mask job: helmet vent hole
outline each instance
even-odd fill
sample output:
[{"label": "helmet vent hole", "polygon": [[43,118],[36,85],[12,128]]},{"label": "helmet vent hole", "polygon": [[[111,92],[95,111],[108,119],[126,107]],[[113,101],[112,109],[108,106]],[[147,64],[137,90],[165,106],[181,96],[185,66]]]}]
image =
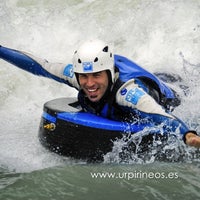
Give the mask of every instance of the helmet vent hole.
[{"label": "helmet vent hole", "polygon": [[78,59],[78,63],[82,63],[80,59]]},{"label": "helmet vent hole", "polygon": [[103,48],[103,52],[108,52],[108,46],[107,46]]},{"label": "helmet vent hole", "polygon": [[94,62],[97,62],[98,61],[98,57],[97,56],[94,60]]}]

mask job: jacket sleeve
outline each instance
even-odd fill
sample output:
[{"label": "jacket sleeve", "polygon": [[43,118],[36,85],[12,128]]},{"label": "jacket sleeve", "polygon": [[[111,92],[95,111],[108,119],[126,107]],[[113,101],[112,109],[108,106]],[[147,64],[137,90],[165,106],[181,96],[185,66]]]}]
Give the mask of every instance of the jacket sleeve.
[{"label": "jacket sleeve", "polygon": [[58,63],[50,63],[46,60],[41,59],[34,56],[30,54],[20,51],[12,49],[7,48],[2,46],[0,46],[0,58],[24,70],[36,75],[46,77],[52,79],[53,79],[59,82],[64,83],[72,87],[79,88],[79,86],[76,80],[76,78],[73,71],[73,67],[72,64],[64,65],[66,64]]},{"label": "jacket sleeve", "polygon": [[164,131],[171,132],[176,132],[179,128],[179,133],[183,136],[183,140],[185,135],[185,134],[190,131],[184,122],[183,122],[179,119],[171,114],[167,113],[145,90],[145,89],[136,84],[135,80],[132,79],[123,85],[118,91],[116,95],[116,102],[121,106],[131,109],[138,114],[141,118],[151,122],[156,125],[161,125],[164,130]]}]

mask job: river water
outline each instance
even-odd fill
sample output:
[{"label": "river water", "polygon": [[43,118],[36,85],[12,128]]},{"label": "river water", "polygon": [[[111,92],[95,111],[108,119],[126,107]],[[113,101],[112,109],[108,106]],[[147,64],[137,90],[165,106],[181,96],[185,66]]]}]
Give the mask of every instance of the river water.
[{"label": "river water", "polygon": [[[51,62],[58,62],[71,63],[71,58],[76,47],[83,41],[90,38],[100,38],[110,42],[115,48],[115,52],[130,58],[150,71],[155,72],[175,73],[182,77],[182,82],[173,84],[182,96],[182,104],[173,113],[182,119],[192,129],[200,131],[199,99],[200,67],[199,53],[200,49],[200,0],[123,0],[98,1],[92,0],[28,0],[1,0],[0,5],[0,44],[8,47],[25,51],[33,54],[38,57],[47,59]],[[119,142],[115,144],[113,152],[105,156],[105,162],[98,164],[89,164],[83,161],[62,157],[51,153],[42,147],[38,140],[38,129],[43,106],[45,102],[54,98],[69,96],[76,96],[76,91],[69,87],[48,79],[34,76],[0,60],[0,200],[25,200],[49,199],[53,200],[72,199],[146,199],[150,200],[161,199],[167,200],[176,199],[200,199],[200,160],[197,154],[190,156],[190,152],[196,152],[193,148],[184,147],[187,155],[183,161],[159,162],[154,160],[153,155],[146,163],[140,159],[131,159],[122,164],[118,158]]]}]

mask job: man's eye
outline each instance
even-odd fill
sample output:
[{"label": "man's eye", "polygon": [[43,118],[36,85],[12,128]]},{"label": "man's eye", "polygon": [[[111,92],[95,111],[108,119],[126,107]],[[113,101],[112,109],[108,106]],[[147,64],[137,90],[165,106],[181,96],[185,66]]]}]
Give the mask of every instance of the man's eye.
[{"label": "man's eye", "polygon": [[86,75],[84,74],[79,74],[79,77],[84,78],[86,78]]},{"label": "man's eye", "polygon": [[101,76],[101,73],[94,73],[93,77],[94,76],[97,77]]}]

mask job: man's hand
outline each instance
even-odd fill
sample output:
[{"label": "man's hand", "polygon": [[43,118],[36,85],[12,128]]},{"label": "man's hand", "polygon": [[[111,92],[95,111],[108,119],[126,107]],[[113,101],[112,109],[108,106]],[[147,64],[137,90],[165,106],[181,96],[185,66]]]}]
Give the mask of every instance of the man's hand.
[{"label": "man's hand", "polygon": [[188,132],[185,137],[186,141],[186,144],[190,146],[197,147],[195,148],[200,148],[200,136],[197,135],[191,132]]}]

